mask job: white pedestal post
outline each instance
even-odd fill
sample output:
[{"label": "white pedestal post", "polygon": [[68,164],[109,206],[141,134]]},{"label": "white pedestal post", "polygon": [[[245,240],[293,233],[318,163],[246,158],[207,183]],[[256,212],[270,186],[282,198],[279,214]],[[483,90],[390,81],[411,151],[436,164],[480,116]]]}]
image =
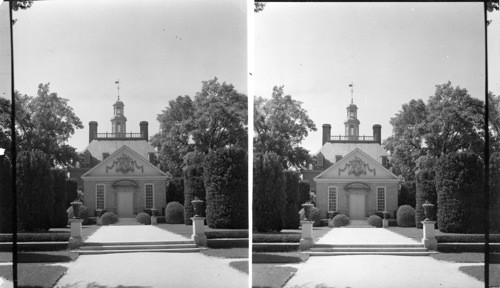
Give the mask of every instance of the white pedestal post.
[{"label": "white pedestal post", "polygon": [[204,223],[205,217],[195,216],[191,218],[193,222],[193,233],[191,239],[194,240],[195,244],[199,246],[203,246],[206,247],[207,245],[207,238],[205,234],[204,227]]},{"label": "white pedestal post", "polygon": [[389,219],[382,219],[383,221],[383,228],[389,227],[388,220]]},{"label": "white pedestal post", "polygon": [[314,221],[309,221],[305,220],[300,222],[302,226],[302,236],[300,240],[300,244],[299,247],[301,251],[309,250],[313,246],[314,242],[313,237],[313,225]]},{"label": "white pedestal post", "polygon": [[155,216],[151,216],[151,225],[156,225],[157,223],[157,217]]},{"label": "white pedestal post", "polygon": [[77,249],[80,245],[82,241],[82,225],[83,219],[70,219],[71,227],[71,235],[69,239],[69,248],[72,249]]},{"label": "white pedestal post", "polygon": [[438,247],[436,238],[435,237],[435,230],[434,228],[436,221],[433,221],[425,220],[421,222],[423,225],[423,235],[422,242],[427,249],[432,250],[437,250]]},{"label": "white pedestal post", "polygon": [[102,211],[104,210],[100,209],[96,209],[97,214],[96,221],[96,225],[101,226],[102,226],[102,220],[101,215],[102,217]]}]

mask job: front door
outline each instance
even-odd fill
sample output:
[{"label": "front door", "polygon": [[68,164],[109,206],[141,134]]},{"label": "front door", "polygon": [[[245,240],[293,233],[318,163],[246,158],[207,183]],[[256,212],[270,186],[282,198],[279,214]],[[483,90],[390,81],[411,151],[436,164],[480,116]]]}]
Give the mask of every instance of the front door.
[{"label": "front door", "polygon": [[133,191],[131,187],[120,187],[117,193],[117,212],[119,217],[134,217],[133,212]]},{"label": "front door", "polygon": [[364,191],[351,191],[349,194],[349,218],[352,220],[365,220],[365,195]]}]

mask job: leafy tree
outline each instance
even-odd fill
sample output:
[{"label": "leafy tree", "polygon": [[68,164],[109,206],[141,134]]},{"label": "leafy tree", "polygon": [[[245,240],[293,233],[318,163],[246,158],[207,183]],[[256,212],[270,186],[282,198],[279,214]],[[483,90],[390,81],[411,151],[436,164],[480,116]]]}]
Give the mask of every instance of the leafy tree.
[{"label": "leafy tree", "polygon": [[12,137],[11,128],[11,102],[7,99],[0,97],[0,147],[6,150],[4,155],[10,155],[11,149],[11,141]]},{"label": "leafy tree", "polygon": [[265,7],[266,3],[260,2],[254,2],[254,12],[257,13],[263,11],[264,7]]},{"label": "leafy tree", "polygon": [[[72,165],[78,158],[75,148],[70,146],[65,143],[76,130],[74,129],[83,128],[82,123],[68,104],[68,99],[58,97],[57,93],[50,93],[49,88],[50,83],[39,85],[37,96],[33,97],[26,95],[22,95],[16,91],[14,96],[16,100],[15,126],[17,151],[41,151],[49,157],[49,162],[52,167],[58,165]],[[2,99],[0,105],[3,116],[0,116],[0,133],[0,138],[6,143],[10,142],[11,133],[10,128],[10,109],[11,101]]]},{"label": "leafy tree", "polygon": [[[21,10],[25,10],[31,7],[33,2],[33,1],[29,0],[31,1],[11,1],[12,3],[12,10],[15,11]],[[15,24],[17,20],[18,19],[12,19],[12,24]]]},{"label": "leafy tree", "polygon": [[490,152],[500,152],[500,95],[496,96],[490,91],[488,94],[488,103],[489,121],[488,125],[490,134]]},{"label": "leafy tree", "polygon": [[157,119],[160,123],[160,132],[152,136],[152,146],[159,148],[159,158],[162,169],[169,172],[175,177],[182,177],[183,158],[188,152],[197,151],[204,153],[224,147],[239,147],[247,149],[247,97],[235,90],[233,85],[220,82],[215,78],[207,81],[203,81],[201,91],[197,93],[193,100],[188,96],[180,96],[169,102],[169,106],[158,115]]},{"label": "leafy tree", "polygon": [[500,152],[495,152],[491,154],[489,164],[490,177],[489,180],[489,198],[490,208],[490,232],[500,232]]},{"label": "leafy tree", "polygon": [[419,158],[417,165],[418,167],[416,174],[416,203],[415,208],[416,212],[415,217],[416,228],[422,229],[424,225],[420,222],[425,219],[425,213],[422,205],[428,201],[434,205],[434,210],[437,211],[437,195],[435,183],[435,168],[437,159],[435,157],[427,156],[423,156]]},{"label": "leafy tree", "polygon": [[291,95],[284,95],[283,86],[278,87],[274,86],[271,99],[266,99],[259,97],[255,100],[254,121],[255,136],[254,141],[254,151],[260,153],[267,153],[271,152],[275,153],[281,158],[282,164],[285,169],[290,167],[305,168],[311,160],[307,150],[299,146],[302,140],[307,136],[309,131],[316,131],[316,127],[313,121],[309,117],[306,110],[301,107],[302,102],[292,99]]},{"label": "leafy tree", "polygon": [[196,197],[204,201],[202,207],[201,216],[205,216],[206,204],[206,191],[204,185],[204,178],[203,180],[204,169],[203,165],[205,156],[203,153],[194,151],[187,154],[184,159],[185,163],[184,164],[184,220],[186,225],[192,225],[192,221],[191,219],[194,215],[194,207],[191,202]]},{"label": "leafy tree", "polygon": [[[487,1],[486,4],[486,8],[488,12],[494,12],[495,10],[499,10],[499,5],[498,1]],[[487,26],[493,21],[491,20],[487,20],[486,22]]]}]

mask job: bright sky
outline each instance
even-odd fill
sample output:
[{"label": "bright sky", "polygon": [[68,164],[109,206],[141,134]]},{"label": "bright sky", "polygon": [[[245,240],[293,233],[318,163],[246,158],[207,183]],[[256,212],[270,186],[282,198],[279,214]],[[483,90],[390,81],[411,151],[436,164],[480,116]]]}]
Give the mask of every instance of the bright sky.
[{"label": "bright sky", "polygon": [[10,33],[10,22],[9,7],[8,3],[3,3],[3,1],[0,5],[0,97],[11,99],[11,56]]},{"label": "bright sky", "polygon": [[50,89],[61,97],[69,99],[69,103],[86,128],[78,130],[68,143],[81,151],[88,145],[88,121],[99,122],[98,132],[111,132],[112,106],[118,97],[115,82],[119,77],[121,82],[120,89],[121,100],[125,103],[125,115],[127,119],[127,132],[139,132],[139,121],[149,121],[149,134],[153,135],[160,128],[156,116],[167,106],[169,101],[180,95],[194,96],[196,92],[201,90],[201,82],[216,77],[221,81],[233,84],[238,91],[247,94],[247,54],[246,1],[222,0],[212,1],[191,0],[147,1],[82,1],[35,1],[30,9],[15,12],[13,17],[19,19],[14,26],[15,88],[23,94],[36,95],[38,84],[50,82]]},{"label": "bright sky", "polygon": [[[425,101],[434,93],[436,85],[451,81],[453,85],[466,88],[473,97],[484,98],[484,31],[482,3],[267,3],[263,12],[255,14],[255,95],[267,98],[271,96],[273,86],[285,85],[285,93],[302,102],[318,129],[309,135],[301,144],[315,154],[321,146],[322,124],[328,123],[332,125],[332,135],[344,134],[344,122],[346,118],[346,109],[351,99],[349,83],[354,82],[354,102],[358,107],[358,118],[360,122],[360,135],[372,135],[372,124],[382,124],[382,139],[386,138],[393,132],[389,120],[401,109],[401,105],[419,97]],[[500,79],[498,67],[500,60],[500,18],[497,11],[489,33],[490,91],[500,95],[500,84],[492,79]]]}]

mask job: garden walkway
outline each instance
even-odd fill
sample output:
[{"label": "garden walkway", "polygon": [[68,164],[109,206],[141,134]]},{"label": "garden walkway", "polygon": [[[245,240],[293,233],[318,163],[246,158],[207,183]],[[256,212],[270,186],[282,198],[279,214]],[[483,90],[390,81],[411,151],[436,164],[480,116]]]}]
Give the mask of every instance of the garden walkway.
[{"label": "garden walkway", "polygon": [[154,226],[155,225],[133,225],[127,226],[123,225],[117,226],[112,225],[110,226],[103,226],[87,239],[85,242],[136,242],[159,241],[178,241],[187,240],[184,237]]},{"label": "garden walkway", "polygon": [[365,228],[361,229],[357,228],[347,228],[344,227],[340,228],[335,228],[319,239],[318,244],[385,244],[389,243],[394,244],[413,244],[420,243],[412,239],[405,237],[383,228]]}]

